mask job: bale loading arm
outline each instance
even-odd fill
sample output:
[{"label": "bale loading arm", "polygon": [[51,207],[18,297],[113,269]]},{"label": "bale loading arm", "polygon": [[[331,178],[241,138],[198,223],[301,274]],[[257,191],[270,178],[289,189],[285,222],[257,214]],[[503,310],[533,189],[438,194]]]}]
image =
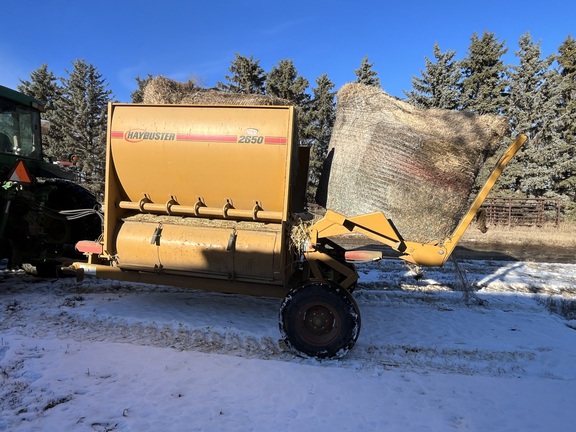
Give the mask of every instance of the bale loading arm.
[{"label": "bale loading arm", "polygon": [[[399,258],[414,264],[426,266],[442,266],[449,258],[477,213],[505,167],[525,142],[527,137],[521,133],[499,160],[486,182],[480,190],[467,212],[450,236],[440,242],[423,244],[404,240],[392,221],[381,212],[377,212],[353,217],[347,217],[336,212],[328,210],[323,218],[309,228],[310,243],[305,255],[312,268],[312,274],[316,277],[320,276],[319,272],[314,270],[315,262],[322,261],[337,271],[342,270],[345,282],[340,285],[348,289],[358,278],[357,274],[351,269],[342,264],[338,258],[344,257],[347,261],[363,261],[376,260],[382,258],[382,253],[373,251],[343,251],[339,248],[333,249],[334,243],[330,238],[351,233],[358,233],[385,245],[400,253]],[[337,255],[330,252],[337,249]]]}]

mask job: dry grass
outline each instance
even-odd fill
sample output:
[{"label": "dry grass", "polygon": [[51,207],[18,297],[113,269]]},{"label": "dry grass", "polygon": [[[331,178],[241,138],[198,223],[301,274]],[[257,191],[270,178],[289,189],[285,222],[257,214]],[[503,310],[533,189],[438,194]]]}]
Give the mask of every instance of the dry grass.
[{"label": "dry grass", "polygon": [[[267,223],[252,221],[243,221],[227,219],[173,216],[142,213],[138,213],[122,219],[125,221],[134,222],[158,223],[194,227],[257,231],[281,232],[283,225],[275,223]],[[289,223],[289,232],[290,246],[300,253],[303,249],[306,243],[310,238],[309,227],[321,218],[320,216],[316,217],[309,213],[294,213]]]},{"label": "dry grass", "polygon": [[281,230],[281,225],[277,224],[249,221],[243,221],[231,219],[206,218],[200,217],[186,217],[144,213],[138,213],[124,218],[125,221],[136,222],[143,222],[169,224],[194,227],[230,229],[258,231],[277,231]]},{"label": "dry grass", "polygon": [[529,245],[553,247],[576,247],[576,223],[572,222],[567,222],[561,224],[558,228],[552,225],[547,225],[540,227],[518,227],[496,226],[489,226],[488,232],[483,234],[476,227],[472,226],[467,230],[462,239],[463,242],[469,242],[491,244],[497,243],[519,245]]},{"label": "dry grass", "polygon": [[269,95],[251,94],[240,94],[221,91],[213,89],[204,89],[199,87],[193,82],[182,83],[162,76],[158,76],[149,81],[144,91],[143,98],[143,102],[147,104],[191,104],[224,105],[291,105],[291,102],[284,99]]}]

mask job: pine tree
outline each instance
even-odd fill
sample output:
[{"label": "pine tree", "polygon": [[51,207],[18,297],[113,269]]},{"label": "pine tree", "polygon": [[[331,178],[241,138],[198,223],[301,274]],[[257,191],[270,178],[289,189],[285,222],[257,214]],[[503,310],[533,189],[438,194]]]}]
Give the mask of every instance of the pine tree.
[{"label": "pine tree", "polygon": [[231,75],[224,76],[228,83],[218,82],[217,87],[222,90],[230,92],[248,94],[263,94],[265,90],[265,85],[266,77],[264,71],[259,65],[259,61],[253,59],[253,55],[248,58],[237,54],[229,69]]},{"label": "pine tree", "polygon": [[132,103],[142,103],[144,99],[144,91],[147,85],[153,78],[152,74],[147,74],[147,78],[142,78],[139,76],[135,78],[136,82],[137,82],[138,88],[131,93],[131,97]]},{"label": "pine tree", "polygon": [[103,194],[106,144],[107,104],[111,99],[111,91],[107,89],[107,84],[95,67],[84,60],[76,60],[73,64],[72,72],[66,71],[69,77],[62,79],[62,97],[57,104],[57,129],[61,131],[63,138],[62,146],[58,149],[60,157],[66,158],[73,154],[78,156],[79,160],[78,167],[80,171],[79,181],[88,189],[99,196]]},{"label": "pine tree", "polygon": [[436,42],[433,48],[435,63],[425,56],[426,69],[421,72],[421,78],[413,76],[412,81],[413,90],[404,93],[408,98],[408,102],[420,108],[441,108],[454,110],[459,108],[460,102],[460,86],[461,74],[458,61],[454,61],[455,51],[449,51],[442,53],[439,46]]},{"label": "pine tree", "polygon": [[267,94],[288,100],[299,106],[303,107],[310,97],[306,92],[308,85],[308,80],[298,75],[297,71],[292,60],[280,60],[277,66],[274,66],[270,72],[266,76],[265,90]]},{"label": "pine tree", "polygon": [[506,68],[501,57],[507,52],[504,42],[499,43],[493,33],[485,32],[481,38],[474,32],[468,51],[468,57],[461,61],[463,77],[462,84],[462,108],[481,114],[491,113],[499,114],[505,103],[504,94],[507,86],[506,75]]},{"label": "pine tree", "polygon": [[312,89],[313,95],[307,110],[307,123],[301,127],[301,136],[304,140],[304,144],[311,147],[309,175],[309,192],[311,196],[314,196],[319,183],[322,169],[325,160],[327,156],[328,147],[335,120],[335,98],[334,83],[324,74],[316,79],[316,87]]},{"label": "pine tree", "polygon": [[370,63],[368,60],[368,56],[365,56],[361,62],[360,68],[354,71],[357,77],[356,82],[362,84],[379,88],[382,88],[376,71],[372,70],[374,63]]}]

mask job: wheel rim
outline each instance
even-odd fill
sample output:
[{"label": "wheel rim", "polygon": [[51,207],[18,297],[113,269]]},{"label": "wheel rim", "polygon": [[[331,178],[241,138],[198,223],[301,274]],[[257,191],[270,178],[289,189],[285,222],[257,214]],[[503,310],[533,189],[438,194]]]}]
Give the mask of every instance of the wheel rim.
[{"label": "wheel rim", "polygon": [[333,341],[338,334],[338,329],[340,326],[340,320],[337,312],[329,305],[321,303],[322,304],[308,304],[299,311],[296,323],[296,331],[306,343],[317,346],[322,346],[328,344]]}]

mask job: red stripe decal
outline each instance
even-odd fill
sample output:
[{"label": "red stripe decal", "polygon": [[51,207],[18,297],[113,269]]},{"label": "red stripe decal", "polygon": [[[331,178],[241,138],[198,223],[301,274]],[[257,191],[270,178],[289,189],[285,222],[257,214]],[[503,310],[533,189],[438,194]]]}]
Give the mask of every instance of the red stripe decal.
[{"label": "red stripe decal", "polygon": [[112,131],[111,133],[111,137],[114,138],[122,138],[124,137],[124,133],[121,131]]},{"label": "red stripe decal", "polygon": [[274,144],[283,145],[287,143],[287,138],[285,137],[265,137],[264,143],[267,144]]},{"label": "red stripe decal", "polygon": [[176,134],[176,140],[185,141],[197,141],[220,142],[231,142],[235,143],[237,140],[237,136],[233,135],[203,135],[181,134]]}]

